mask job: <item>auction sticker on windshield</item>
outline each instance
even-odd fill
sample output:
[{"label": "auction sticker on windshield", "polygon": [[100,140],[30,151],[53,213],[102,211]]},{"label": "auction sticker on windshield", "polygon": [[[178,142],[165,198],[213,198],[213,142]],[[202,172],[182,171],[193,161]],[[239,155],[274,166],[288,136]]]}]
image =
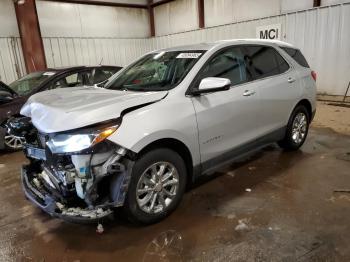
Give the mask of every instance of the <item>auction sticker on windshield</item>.
[{"label": "auction sticker on windshield", "polygon": [[202,53],[180,53],[176,58],[191,59],[196,59],[201,56]]}]

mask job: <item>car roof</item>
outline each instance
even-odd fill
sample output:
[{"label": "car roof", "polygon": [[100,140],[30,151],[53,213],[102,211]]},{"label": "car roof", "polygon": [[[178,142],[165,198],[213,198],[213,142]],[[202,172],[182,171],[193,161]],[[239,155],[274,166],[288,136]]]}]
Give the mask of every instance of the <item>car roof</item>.
[{"label": "car roof", "polygon": [[59,73],[84,69],[88,69],[103,68],[113,68],[118,69],[122,68],[120,66],[104,65],[98,65],[94,66],[80,66],[66,67],[48,68],[45,70],[43,70],[43,72],[47,71],[51,71]]},{"label": "car roof", "polygon": [[293,45],[289,44],[289,43],[277,40],[257,39],[231,39],[227,40],[221,40],[213,42],[204,43],[189,45],[180,46],[169,48],[162,49],[155,51],[158,52],[181,51],[202,50],[209,50],[215,47],[225,46],[228,44],[233,44],[231,45],[240,44],[256,44],[271,45],[276,46],[293,47]]}]

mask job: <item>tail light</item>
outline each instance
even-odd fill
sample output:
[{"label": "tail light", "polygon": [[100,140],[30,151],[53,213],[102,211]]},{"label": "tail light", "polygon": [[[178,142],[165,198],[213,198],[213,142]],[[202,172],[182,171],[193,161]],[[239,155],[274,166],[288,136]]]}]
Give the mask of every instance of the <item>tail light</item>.
[{"label": "tail light", "polygon": [[315,71],[311,71],[311,75],[314,81],[316,81],[317,75]]}]

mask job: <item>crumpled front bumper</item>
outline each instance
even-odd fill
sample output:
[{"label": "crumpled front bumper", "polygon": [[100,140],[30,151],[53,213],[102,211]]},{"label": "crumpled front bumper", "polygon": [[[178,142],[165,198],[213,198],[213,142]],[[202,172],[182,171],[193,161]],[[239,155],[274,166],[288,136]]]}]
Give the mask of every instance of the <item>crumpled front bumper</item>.
[{"label": "crumpled front bumper", "polygon": [[30,181],[28,166],[22,166],[21,173],[22,186],[25,194],[28,199],[33,203],[51,216],[60,218],[70,222],[83,223],[93,223],[101,220],[111,215],[113,211],[109,209],[98,207],[94,209],[86,209],[78,208],[66,207],[62,204],[58,202],[52,197],[51,198],[50,192],[38,188]]}]

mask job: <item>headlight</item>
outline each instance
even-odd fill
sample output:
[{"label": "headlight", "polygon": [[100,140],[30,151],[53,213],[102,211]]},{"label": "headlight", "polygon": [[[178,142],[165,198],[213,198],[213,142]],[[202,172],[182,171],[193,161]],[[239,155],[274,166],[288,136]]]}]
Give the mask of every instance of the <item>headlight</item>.
[{"label": "headlight", "polygon": [[79,132],[68,134],[58,134],[49,139],[49,140],[46,144],[50,149],[52,153],[68,153],[77,152],[88,148],[104,140],[109,136],[113,134],[117,130],[118,124],[113,126],[97,130],[87,130]]}]

